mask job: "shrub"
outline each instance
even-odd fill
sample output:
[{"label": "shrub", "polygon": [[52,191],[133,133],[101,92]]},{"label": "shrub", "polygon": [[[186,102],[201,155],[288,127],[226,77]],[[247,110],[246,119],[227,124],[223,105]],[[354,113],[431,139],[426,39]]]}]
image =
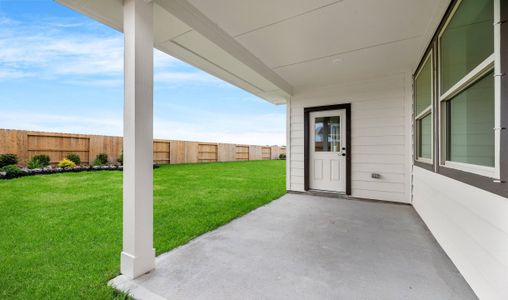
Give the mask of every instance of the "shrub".
[{"label": "shrub", "polygon": [[68,159],[65,159],[63,160],[58,163],[58,167],[64,168],[67,167],[74,167],[77,165],[74,162]]},{"label": "shrub", "polygon": [[117,160],[117,162],[121,165],[123,165],[123,151],[122,151],[119,156]]},{"label": "shrub", "polygon": [[286,159],[286,154],[283,154],[283,153],[279,155],[279,159],[284,160]]},{"label": "shrub", "polygon": [[104,165],[108,163],[108,155],[105,153],[101,153],[97,155],[95,161],[94,160],[94,165]]},{"label": "shrub", "polygon": [[74,153],[70,153],[65,157],[69,160],[75,163],[75,165],[80,165],[81,162],[80,157],[78,154]]},{"label": "shrub", "polygon": [[17,155],[13,154],[4,154],[0,155],[0,168],[2,168],[9,165],[15,165],[19,162],[18,161]]},{"label": "shrub", "polygon": [[43,167],[43,165],[40,160],[34,157],[33,157],[28,161],[27,166],[30,169],[38,169]]},{"label": "shrub", "polygon": [[50,165],[50,157],[47,155],[36,155],[31,158],[31,162],[32,160],[36,160],[40,162],[41,166],[41,167],[45,167],[49,165]]},{"label": "shrub", "polygon": [[7,165],[0,168],[0,172],[1,171],[6,173],[6,177],[16,177],[24,172],[20,169],[20,168],[13,164],[11,165]]}]

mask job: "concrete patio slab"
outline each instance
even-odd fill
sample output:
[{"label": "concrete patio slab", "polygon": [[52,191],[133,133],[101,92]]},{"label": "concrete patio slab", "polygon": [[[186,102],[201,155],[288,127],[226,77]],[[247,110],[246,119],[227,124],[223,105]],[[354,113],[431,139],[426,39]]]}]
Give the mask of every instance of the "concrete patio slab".
[{"label": "concrete patio slab", "polygon": [[437,243],[411,206],[379,202],[330,198],[295,194],[287,194],[281,198],[244,216],[216,230],[199,237],[187,244],[157,257],[155,271],[133,280],[120,275],[109,283],[117,289],[128,292],[136,299],[462,299],[476,299],[475,295],[452,263]]}]

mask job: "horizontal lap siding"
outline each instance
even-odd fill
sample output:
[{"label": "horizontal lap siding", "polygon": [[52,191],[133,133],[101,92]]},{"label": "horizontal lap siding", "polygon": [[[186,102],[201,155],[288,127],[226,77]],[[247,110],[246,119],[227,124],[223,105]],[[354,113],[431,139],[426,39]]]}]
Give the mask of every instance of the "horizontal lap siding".
[{"label": "horizontal lap siding", "polygon": [[480,299],[508,299],[508,286],[507,282],[508,270],[508,203],[507,199],[441,175],[431,172],[415,166],[413,172],[413,205],[442,247],[458,268]]},{"label": "horizontal lap siding", "polygon": [[[290,145],[291,149],[290,166],[291,170],[290,185],[291,190],[304,191],[304,108],[307,107],[351,103],[352,189],[352,195],[358,197],[401,202],[410,202],[410,188],[409,181],[411,161],[411,155],[410,122],[411,100],[407,92],[407,80],[403,75],[371,81],[341,86],[332,86],[316,89],[297,90],[291,100],[290,133]],[[381,173],[381,179],[371,179],[371,173]]]}]

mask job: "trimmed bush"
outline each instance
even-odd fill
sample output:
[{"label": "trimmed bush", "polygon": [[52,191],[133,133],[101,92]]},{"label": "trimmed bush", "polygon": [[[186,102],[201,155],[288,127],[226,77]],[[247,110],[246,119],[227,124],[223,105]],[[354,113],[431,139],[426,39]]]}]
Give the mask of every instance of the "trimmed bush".
[{"label": "trimmed bush", "polygon": [[80,165],[81,162],[80,157],[78,154],[74,153],[70,153],[65,157],[69,160],[75,163],[75,165]]},{"label": "trimmed bush", "polygon": [[0,157],[0,168],[11,165],[15,165],[19,162],[18,161],[17,155],[8,153],[9,154],[1,154]]},{"label": "trimmed bush", "polygon": [[286,154],[280,154],[279,157],[280,160],[285,160],[286,158]]},{"label": "trimmed bush", "polygon": [[108,155],[105,153],[101,153],[97,155],[95,161],[94,160],[94,165],[98,166],[99,165],[106,165],[108,162]]},{"label": "trimmed bush", "polygon": [[58,167],[62,168],[69,167],[74,167],[77,165],[74,162],[68,159],[65,159],[63,160],[58,163]]},{"label": "trimmed bush", "polygon": [[36,158],[32,157],[32,160],[31,158],[29,162],[28,160],[27,167],[30,169],[39,169],[44,167],[42,163]]},{"label": "trimmed bush", "polygon": [[50,157],[47,155],[36,155],[31,158],[31,162],[32,160],[36,160],[40,162],[41,166],[41,167],[45,167],[49,165],[50,165]]},{"label": "trimmed bush", "polygon": [[6,173],[6,177],[10,178],[15,177],[16,177],[22,174],[23,172],[20,168],[15,165],[6,165],[8,166],[3,166],[0,170],[1,171]]}]

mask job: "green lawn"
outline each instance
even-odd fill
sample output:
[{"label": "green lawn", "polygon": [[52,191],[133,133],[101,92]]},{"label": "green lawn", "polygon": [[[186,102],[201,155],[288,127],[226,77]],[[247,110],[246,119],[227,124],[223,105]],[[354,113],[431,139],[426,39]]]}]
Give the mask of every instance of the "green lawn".
[{"label": "green lawn", "polygon": [[[0,180],[0,299],[71,299],[75,298],[98,299],[109,299],[120,296],[107,286],[107,281],[119,274],[119,262],[121,249],[122,173],[117,171],[100,171],[94,172],[71,173],[26,177],[10,180]],[[240,162],[176,165],[166,165],[154,171],[154,243],[158,254],[165,252],[279,197],[285,193],[285,161],[248,161]]]}]

